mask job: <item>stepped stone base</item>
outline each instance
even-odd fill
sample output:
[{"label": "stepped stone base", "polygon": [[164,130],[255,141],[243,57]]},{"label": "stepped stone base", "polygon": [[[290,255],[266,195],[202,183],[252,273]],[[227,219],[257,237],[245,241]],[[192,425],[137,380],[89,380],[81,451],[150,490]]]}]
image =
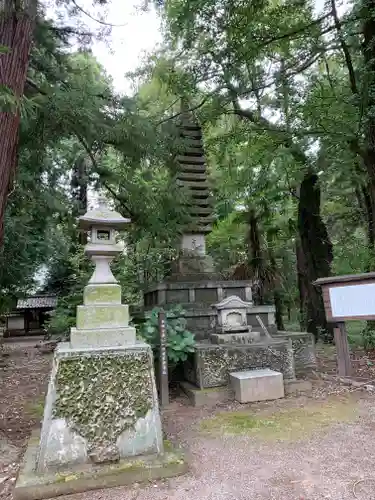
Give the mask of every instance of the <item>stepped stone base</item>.
[{"label": "stepped stone base", "polygon": [[[194,407],[212,406],[234,400],[234,393],[233,388],[229,385],[225,386],[201,389],[188,382],[181,382],[180,387]],[[296,395],[309,393],[312,389],[312,383],[308,380],[296,379],[298,380],[284,380],[284,391],[285,395]]]},{"label": "stepped stone base", "polygon": [[128,305],[116,304],[110,304],[106,305],[100,304],[94,304],[90,305],[85,305],[77,306],[77,321],[76,325],[78,330],[91,329],[101,329],[121,327],[129,324],[129,311]]},{"label": "stepped stone base", "polygon": [[39,438],[39,433],[34,433],[29,442],[23,461],[14,491],[14,500],[39,500],[53,498],[64,495],[68,495],[98,489],[128,485],[137,482],[143,482],[176,476],[187,472],[188,466],[182,453],[178,450],[171,449],[160,455],[151,455],[122,460],[114,464],[106,464],[100,465],[88,464],[84,466],[72,466],[68,468],[51,470],[42,474],[37,473],[37,461]]},{"label": "stepped stone base", "polygon": [[37,466],[37,471],[43,473],[54,467],[71,466],[75,464],[114,462],[132,456],[154,453],[158,454],[163,452],[162,433],[154,375],[154,368],[151,347],[143,342],[138,342],[132,345],[119,347],[81,348],[75,349],[66,343],[60,344],[55,352],[54,361],[46,401]]},{"label": "stepped stone base", "polygon": [[70,337],[70,344],[72,348],[89,348],[112,347],[120,347],[126,344],[134,344],[136,336],[136,331],[135,327],[125,326],[121,328],[91,329],[78,330],[72,326]]}]

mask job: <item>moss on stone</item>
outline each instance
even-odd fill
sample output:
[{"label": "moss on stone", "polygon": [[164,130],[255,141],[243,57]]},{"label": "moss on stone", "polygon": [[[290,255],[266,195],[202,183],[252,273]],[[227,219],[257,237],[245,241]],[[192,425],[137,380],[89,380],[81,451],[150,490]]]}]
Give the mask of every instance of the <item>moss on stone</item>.
[{"label": "moss on stone", "polygon": [[152,408],[152,383],[147,352],[139,352],[126,355],[109,355],[83,356],[75,358],[67,358],[60,361],[56,377],[56,401],[54,411],[54,418],[65,418],[70,427],[88,441],[89,448],[114,444],[121,433],[128,429],[133,428],[138,419],[146,416],[147,412]]},{"label": "moss on stone", "polygon": [[28,405],[27,406],[25,410],[31,417],[37,419],[41,419],[43,416],[44,410],[45,396],[41,397],[36,401]]},{"label": "moss on stone", "polygon": [[212,434],[220,434],[224,433],[238,435],[246,434],[259,438],[269,440],[286,440],[291,441],[301,439],[310,435],[313,431],[320,430],[339,422],[353,420],[356,416],[356,401],[350,398],[342,399],[333,396],[324,402],[314,402],[298,408],[282,409],[276,412],[270,413],[266,411],[256,413],[254,409],[236,412],[224,412],[203,421],[200,426],[202,431]]},{"label": "moss on stone", "polygon": [[58,483],[62,483],[76,480],[83,475],[81,474],[65,474],[57,473],[55,476],[55,482]]},{"label": "moss on stone", "polygon": [[173,445],[171,441],[167,439],[165,439],[164,438],[163,443],[164,452],[172,451],[173,449]]}]

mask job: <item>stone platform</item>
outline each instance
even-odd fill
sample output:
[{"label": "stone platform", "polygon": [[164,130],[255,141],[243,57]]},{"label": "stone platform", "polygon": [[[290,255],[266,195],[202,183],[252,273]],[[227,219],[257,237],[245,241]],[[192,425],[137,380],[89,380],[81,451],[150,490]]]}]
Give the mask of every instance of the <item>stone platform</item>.
[{"label": "stone platform", "polygon": [[260,368],[270,368],[282,373],[285,380],[295,380],[294,358],[291,340],[281,340],[269,340],[258,343],[238,345],[228,344],[221,344],[215,345],[208,343],[197,343],[195,347],[195,351],[184,365],[185,373],[185,379],[191,383],[202,389],[213,387],[226,386],[229,382],[229,373],[235,371],[248,370]]},{"label": "stone platform", "polygon": [[176,476],[187,472],[188,466],[181,451],[169,449],[160,455],[147,455],[130,459],[124,459],[116,463],[99,465],[87,464],[83,466],[70,466],[64,469],[52,469],[46,473],[41,474],[37,472],[37,460],[39,444],[39,433],[34,433],[29,441],[14,492],[14,500],[40,500],[98,489],[128,485],[137,482],[142,482]]},{"label": "stone platform", "polygon": [[[210,388],[200,389],[194,385],[188,382],[181,382],[180,387],[182,391],[188,398],[190,402],[194,407],[213,406],[235,400],[234,399],[234,391],[230,385]],[[312,389],[312,383],[308,380],[298,379],[296,380],[284,380],[284,391],[285,395],[296,395],[309,393]]]}]

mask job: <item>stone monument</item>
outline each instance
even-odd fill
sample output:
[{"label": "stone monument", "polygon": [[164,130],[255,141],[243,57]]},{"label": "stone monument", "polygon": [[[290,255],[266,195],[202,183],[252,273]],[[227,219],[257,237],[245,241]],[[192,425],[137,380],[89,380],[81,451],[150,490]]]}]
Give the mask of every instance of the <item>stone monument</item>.
[{"label": "stone monument", "polygon": [[[305,332],[278,332],[275,322],[275,307],[271,305],[254,305],[252,299],[252,282],[222,279],[215,271],[212,258],[206,253],[206,237],[212,229],[213,215],[213,204],[208,180],[201,128],[191,112],[182,110],[179,128],[183,148],[176,159],[176,181],[187,196],[187,207],[191,221],[184,227],[180,242],[180,254],[172,269],[171,275],[162,282],[151,286],[144,292],[144,308],[146,316],[155,307],[170,308],[177,304],[183,307],[188,329],[194,334],[197,341],[194,351],[184,365],[185,377],[189,384],[188,390],[193,387],[203,390],[228,386],[230,373],[257,368],[270,368],[282,373],[285,382],[295,381],[296,374],[303,374],[315,366],[314,343],[313,336]],[[229,315],[234,324],[220,325],[224,315]],[[267,337],[261,323],[269,334]]]},{"label": "stone monument", "polygon": [[199,279],[203,273],[205,278],[214,271],[212,258],[206,252],[205,236],[212,231],[213,210],[206,170],[206,165],[203,147],[201,128],[188,111],[184,110],[181,114],[179,131],[182,145],[180,153],[177,157],[177,167],[176,183],[185,193],[188,199],[187,210],[190,220],[189,224],[184,229],[180,243],[180,254],[175,267],[172,279],[181,278],[190,278]]},{"label": "stone monument", "polygon": [[[121,473],[130,463],[123,461],[132,457],[160,457],[155,471],[151,462],[147,462],[147,477],[158,477],[174,474],[163,469],[165,463],[161,425],[155,381],[152,351],[149,345],[136,339],[136,330],[129,325],[128,305],[121,304],[121,288],[110,269],[110,261],[124,249],[116,241],[116,230],[123,229],[129,221],[100,203],[99,209],[88,212],[79,219],[80,228],[91,231],[91,237],[85,248],[85,253],[90,256],[95,266],[93,274],[83,293],[83,305],[78,306],[76,328],[72,328],[70,343],[60,343],[55,352],[51,377],[48,389],[40,440],[30,464],[27,460],[16,487],[16,498],[40,498],[41,485],[50,489],[54,482],[56,470],[63,477],[78,478],[72,472],[79,468],[78,479],[83,469],[88,475],[88,487],[74,481],[70,481],[71,489],[62,488],[62,480],[59,491],[65,493],[106,486],[105,476],[116,474],[109,484],[113,486],[122,484]],[[40,489],[32,490],[36,483]],[[56,494],[56,484],[51,493]]]}]

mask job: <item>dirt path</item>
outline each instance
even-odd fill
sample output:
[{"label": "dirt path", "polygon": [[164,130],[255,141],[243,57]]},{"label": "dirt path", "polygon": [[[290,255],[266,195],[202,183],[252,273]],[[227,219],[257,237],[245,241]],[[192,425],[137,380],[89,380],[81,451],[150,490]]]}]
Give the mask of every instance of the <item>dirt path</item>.
[{"label": "dirt path", "polygon": [[[375,500],[375,397],[357,390],[353,391],[324,382],[316,382],[312,397],[288,398],[277,402],[249,405],[233,404],[212,409],[196,409],[186,405],[185,399],[174,401],[163,417],[167,438],[180,443],[186,448],[191,467],[189,473],[183,476],[152,484],[92,492],[60,498],[64,500],[164,500],[317,500],[323,499],[346,500]],[[16,472],[30,429],[39,423],[41,409],[40,396],[44,393],[49,373],[50,357],[40,354],[30,345],[11,346],[7,366],[0,374],[0,478],[7,478],[0,486],[0,499],[10,500]]]},{"label": "dirt path", "polygon": [[43,412],[44,397],[50,372],[51,355],[41,355],[35,347],[37,340],[33,339],[24,341],[5,343],[4,348],[4,356],[0,356],[0,496],[1,500],[11,500],[11,493],[19,467],[19,463],[32,428],[39,425]]}]

